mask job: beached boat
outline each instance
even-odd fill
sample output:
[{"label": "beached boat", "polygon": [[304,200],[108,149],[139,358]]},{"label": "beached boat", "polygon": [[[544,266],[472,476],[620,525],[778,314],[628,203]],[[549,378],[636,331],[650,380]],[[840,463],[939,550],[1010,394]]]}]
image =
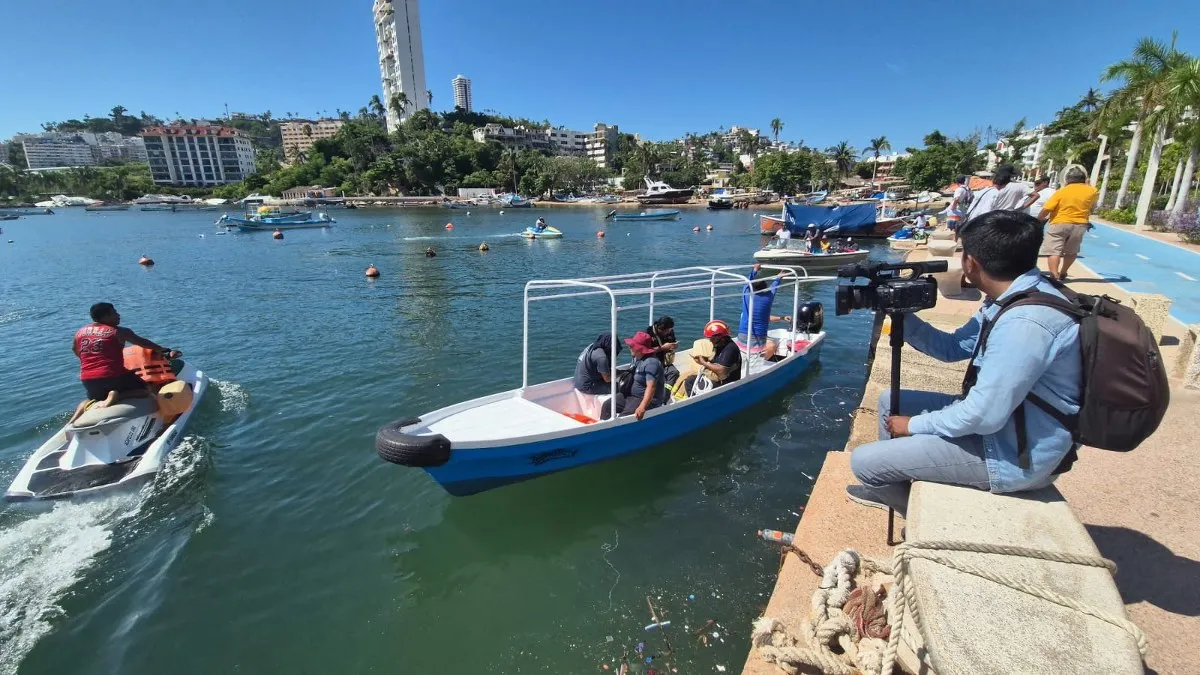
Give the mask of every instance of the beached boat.
[{"label": "beached boat", "polygon": [[500,197],[499,200],[501,206],[505,208],[529,208],[533,207],[533,201],[531,200],[516,194],[508,194]]},{"label": "beached boat", "polygon": [[595,197],[592,201],[599,204],[606,204],[621,203],[623,200],[619,196],[613,195],[602,195],[604,196]]},{"label": "beached boat", "polygon": [[[791,326],[770,331],[769,335],[779,341],[779,361],[770,362],[743,353],[741,379],[650,409],[641,421],[632,416],[601,415],[605,401],[618,397],[616,360],[612,364],[612,392],[604,395],[581,394],[573,388],[572,377],[534,384],[529,381],[530,352],[530,304],[553,300],[608,297],[611,333],[616,337],[618,310],[649,308],[650,317],[655,316],[655,305],[695,302],[709,306],[709,318],[714,318],[714,299],[740,298],[749,284],[750,266],[696,267],[595,278],[529,281],[525,286],[522,384],[520,388],[466,401],[387,425],[376,434],[376,449],[387,462],[424,469],[449,493],[462,496],[651,448],[705,427],[725,421],[740,411],[758,404],[795,381],[817,362],[824,337],[821,303],[800,303],[800,286],[832,278],[809,276],[786,267],[763,267],[785,275],[780,289],[791,286]],[[688,349],[676,353],[675,364],[684,375],[695,367]]]},{"label": "beached boat", "polygon": [[123,211],[131,209],[129,204],[93,204],[85,206],[85,211]]},{"label": "beached boat", "polygon": [[527,226],[520,236],[530,239],[558,239],[563,237],[563,233],[556,228],[549,226],[540,231],[533,226]]},{"label": "beached boat", "polygon": [[812,205],[821,203],[828,197],[828,191],[818,191],[810,193],[801,197],[797,198],[796,202],[805,205]]},{"label": "beached boat", "polygon": [[647,177],[643,177],[647,188],[646,192],[636,197],[637,201],[642,204],[678,204],[687,203],[694,194],[694,190],[689,188],[683,189],[674,188],[662,181],[652,181]]},{"label": "beached boat", "polygon": [[727,210],[733,208],[733,200],[728,195],[720,194],[716,194],[709,197],[707,201],[707,208],[711,210]]},{"label": "beached boat", "polygon": [[644,211],[640,213],[618,213],[615,209],[606,215],[606,219],[610,219],[616,221],[641,221],[664,220],[675,220],[679,218],[680,210],[670,210]]},{"label": "beached boat", "polygon": [[189,364],[178,361],[172,364],[176,379],[185,383],[187,391],[171,395],[191,398],[182,412],[170,413],[163,412],[164,403],[153,398],[126,399],[104,408],[93,407],[65,426],[32,454],[5,493],[5,500],[15,502],[81,497],[118,488],[139,486],[159,471],[168,455],[183,438],[183,431],[206,391],[209,381],[206,375]]},{"label": "beached boat", "polygon": [[754,253],[755,262],[772,263],[801,267],[808,271],[818,270],[823,271],[834,270],[842,265],[864,261],[869,257],[870,252],[866,250],[830,253],[810,253],[803,249],[804,241],[791,240],[789,247],[766,247]]}]

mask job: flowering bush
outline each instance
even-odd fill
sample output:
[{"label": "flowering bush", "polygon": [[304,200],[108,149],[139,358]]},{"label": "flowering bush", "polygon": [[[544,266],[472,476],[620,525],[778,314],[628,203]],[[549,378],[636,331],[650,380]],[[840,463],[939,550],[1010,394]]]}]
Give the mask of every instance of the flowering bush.
[{"label": "flowering bush", "polygon": [[1182,241],[1192,244],[1200,244],[1200,215],[1198,215],[1194,204],[1192,205],[1185,205],[1185,210],[1176,217],[1173,222],[1174,230],[1179,236]]},{"label": "flowering bush", "polygon": [[1169,232],[1174,231],[1170,217],[1170,212],[1160,210],[1150,212],[1147,218],[1147,226],[1152,230],[1158,232]]}]

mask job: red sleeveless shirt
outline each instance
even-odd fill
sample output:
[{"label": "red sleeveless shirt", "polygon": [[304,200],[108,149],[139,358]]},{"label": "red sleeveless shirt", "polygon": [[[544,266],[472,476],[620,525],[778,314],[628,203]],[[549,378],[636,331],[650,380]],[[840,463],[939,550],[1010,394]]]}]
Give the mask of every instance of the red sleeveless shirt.
[{"label": "red sleeveless shirt", "polygon": [[123,357],[123,341],[117,338],[117,328],[102,324],[94,323],[83,327],[75,334],[75,347],[80,360],[80,380],[90,380],[120,376],[126,372]]}]

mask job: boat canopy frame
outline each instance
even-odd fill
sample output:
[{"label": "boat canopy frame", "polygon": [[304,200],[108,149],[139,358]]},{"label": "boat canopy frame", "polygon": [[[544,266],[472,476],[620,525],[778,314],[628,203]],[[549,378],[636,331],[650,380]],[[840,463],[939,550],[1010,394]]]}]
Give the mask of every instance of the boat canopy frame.
[{"label": "boat canopy frame", "polygon": [[[742,297],[747,289],[751,289],[754,282],[750,277],[755,264],[718,266],[695,266],[656,271],[571,279],[530,280],[525,284],[523,307],[522,393],[529,387],[529,342],[530,304],[537,301],[604,295],[608,295],[610,307],[610,333],[613,340],[617,339],[618,312],[648,309],[649,321],[653,324],[656,307],[709,300],[709,321],[714,320],[716,299]],[[758,265],[761,270],[774,270],[781,276],[780,287],[793,286],[791,334],[796,332],[800,285],[836,279],[830,276],[810,276],[802,266]],[[617,392],[616,359],[610,358],[610,395],[615,402]],[[646,297],[646,302],[621,305],[618,298]],[[672,299],[671,295],[707,290],[707,294]],[[748,311],[752,322],[755,293],[750,292]],[[613,404],[608,420],[615,419],[618,412]],[[736,292],[718,294],[718,289],[737,288]],[[666,295],[669,299],[659,300],[660,295]],[[743,360],[743,369],[747,368],[747,361]]]}]

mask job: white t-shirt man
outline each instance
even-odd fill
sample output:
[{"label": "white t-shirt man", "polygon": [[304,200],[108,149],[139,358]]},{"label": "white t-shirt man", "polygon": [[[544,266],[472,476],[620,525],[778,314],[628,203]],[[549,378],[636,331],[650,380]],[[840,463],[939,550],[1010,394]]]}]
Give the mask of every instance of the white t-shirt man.
[{"label": "white t-shirt man", "polygon": [[784,242],[791,239],[791,233],[789,229],[785,226],[780,228],[777,232],[777,236],[780,241]]},{"label": "white t-shirt man", "polygon": [[961,217],[965,214],[969,205],[965,202],[971,197],[971,190],[965,185],[960,185],[954,192],[950,206],[947,210],[947,214]]},{"label": "white t-shirt man", "polygon": [[977,195],[967,215],[968,219],[973,219],[995,210],[1013,210],[1018,208],[1030,194],[1031,190],[1026,184],[1011,182],[1001,188],[987,188]]},{"label": "white t-shirt man", "polygon": [[1040,216],[1041,211],[1046,203],[1057,190],[1048,186],[1039,191],[1037,199],[1028,209],[1029,214],[1036,218]]}]

